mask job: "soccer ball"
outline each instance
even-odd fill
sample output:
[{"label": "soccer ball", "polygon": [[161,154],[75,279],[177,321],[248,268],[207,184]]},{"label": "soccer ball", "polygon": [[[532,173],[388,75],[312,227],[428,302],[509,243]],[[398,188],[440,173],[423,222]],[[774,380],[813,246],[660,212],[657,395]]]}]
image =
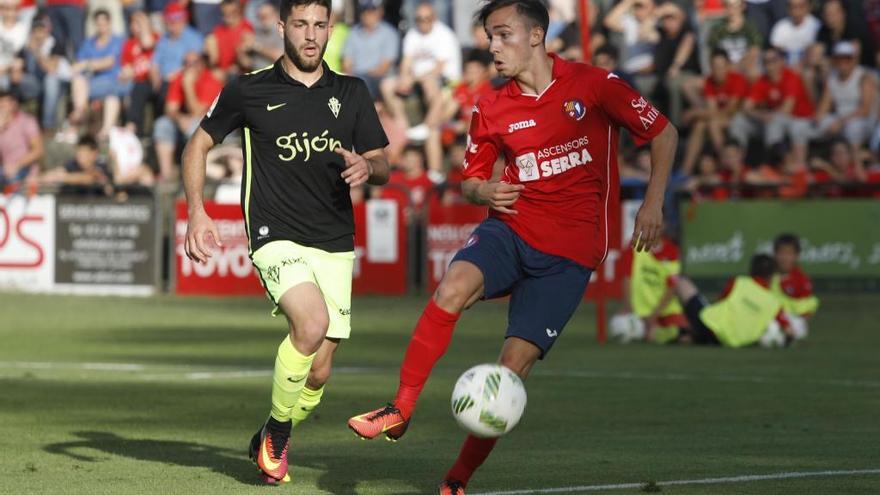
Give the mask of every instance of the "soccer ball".
[{"label": "soccer ball", "polygon": [[625,344],[633,341],[645,339],[645,328],[643,320],[633,313],[627,313],[625,314],[618,314],[611,318],[610,325],[610,335],[611,340]]},{"label": "soccer ball", "polygon": [[767,348],[776,347],[783,347],[786,343],[786,337],[779,324],[776,320],[771,320],[766,330],[759,340],[759,344],[763,347]]},{"label": "soccer ball", "polygon": [[525,388],[519,376],[509,369],[499,364],[481,364],[471,368],[461,375],[455,385],[451,400],[452,413],[459,425],[468,432],[478,437],[487,438],[499,437],[511,431],[518,423],[523,413],[527,400]]}]

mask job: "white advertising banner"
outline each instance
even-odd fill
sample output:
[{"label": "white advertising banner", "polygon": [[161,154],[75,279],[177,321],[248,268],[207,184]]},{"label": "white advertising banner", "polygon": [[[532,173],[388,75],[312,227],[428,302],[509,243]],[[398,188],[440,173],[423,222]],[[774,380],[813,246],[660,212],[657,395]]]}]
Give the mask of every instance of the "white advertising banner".
[{"label": "white advertising banner", "polygon": [[10,289],[35,292],[51,290],[54,280],[55,224],[55,198],[49,195],[29,197],[16,195],[0,195],[0,289]]}]

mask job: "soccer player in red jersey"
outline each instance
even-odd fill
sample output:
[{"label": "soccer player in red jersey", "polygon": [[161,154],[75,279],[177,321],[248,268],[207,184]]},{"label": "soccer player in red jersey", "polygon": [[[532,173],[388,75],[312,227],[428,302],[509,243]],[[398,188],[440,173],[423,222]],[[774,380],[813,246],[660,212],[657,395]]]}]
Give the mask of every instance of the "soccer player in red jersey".
[{"label": "soccer player in red jersey", "polygon": [[[525,379],[535,362],[547,353],[580,302],[592,271],[604,260],[608,249],[608,219],[611,211],[619,206],[619,182],[616,157],[619,127],[627,128],[639,144],[651,142],[652,171],[646,195],[635,222],[634,243],[641,251],[654,244],[662,233],[662,202],[677,142],[677,131],[658,110],[614,74],[588,65],[568,62],[547,53],[544,43],[549,14],[541,0],[490,0],[477,14],[489,37],[496,70],[510,80],[498,90],[480,99],[475,107],[464,164],[462,192],[469,201],[490,207],[489,217],[480,224],[453,261],[418,322],[402,363],[398,393],[392,404],[349,419],[349,427],[364,439],[384,435],[393,441],[403,436],[419,395],[436,361],[446,351],[460,313],[478,300],[511,295],[508,327],[499,362]],[[459,495],[497,441],[468,436],[459,457],[439,487],[440,494]],[[493,165],[499,156],[505,156],[505,170],[499,181],[490,181]]]}]

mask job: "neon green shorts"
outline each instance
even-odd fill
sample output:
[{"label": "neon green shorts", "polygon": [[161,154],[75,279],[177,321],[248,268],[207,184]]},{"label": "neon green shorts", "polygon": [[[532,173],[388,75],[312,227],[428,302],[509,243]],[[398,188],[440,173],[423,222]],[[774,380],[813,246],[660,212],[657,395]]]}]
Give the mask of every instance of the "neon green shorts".
[{"label": "neon green shorts", "polygon": [[284,293],[291,288],[301,283],[308,282],[314,283],[322,292],[329,315],[329,328],[326,336],[330,338],[348,338],[351,330],[351,294],[353,270],[355,255],[352,251],[333,253],[314,248],[303,246],[290,241],[273,241],[263,246],[253,253],[252,259],[269,297],[275,305],[271,315],[276,316],[281,312],[278,302]]}]

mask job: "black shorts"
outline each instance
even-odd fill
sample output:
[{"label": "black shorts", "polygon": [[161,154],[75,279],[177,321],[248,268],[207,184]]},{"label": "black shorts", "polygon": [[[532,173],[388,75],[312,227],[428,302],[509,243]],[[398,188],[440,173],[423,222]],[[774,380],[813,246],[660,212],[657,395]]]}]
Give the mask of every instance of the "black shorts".
[{"label": "black shorts", "polygon": [[687,301],[684,306],[684,313],[691,327],[686,333],[690,335],[694,343],[708,345],[720,345],[720,343],[712,330],[706,326],[700,317],[701,312],[708,304],[703,295],[697,294]]},{"label": "black shorts", "polygon": [[506,338],[514,336],[530,342],[541,349],[541,359],[551,348],[583,298],[584,293],[592,271],[571,260],[542,252],[531,247],[506,224],[496,218],[488,218],[477,227],[465,245],[455,256],[452,261],[468,261],[481,270],[484,278],[484,300],[510,295]]}]

